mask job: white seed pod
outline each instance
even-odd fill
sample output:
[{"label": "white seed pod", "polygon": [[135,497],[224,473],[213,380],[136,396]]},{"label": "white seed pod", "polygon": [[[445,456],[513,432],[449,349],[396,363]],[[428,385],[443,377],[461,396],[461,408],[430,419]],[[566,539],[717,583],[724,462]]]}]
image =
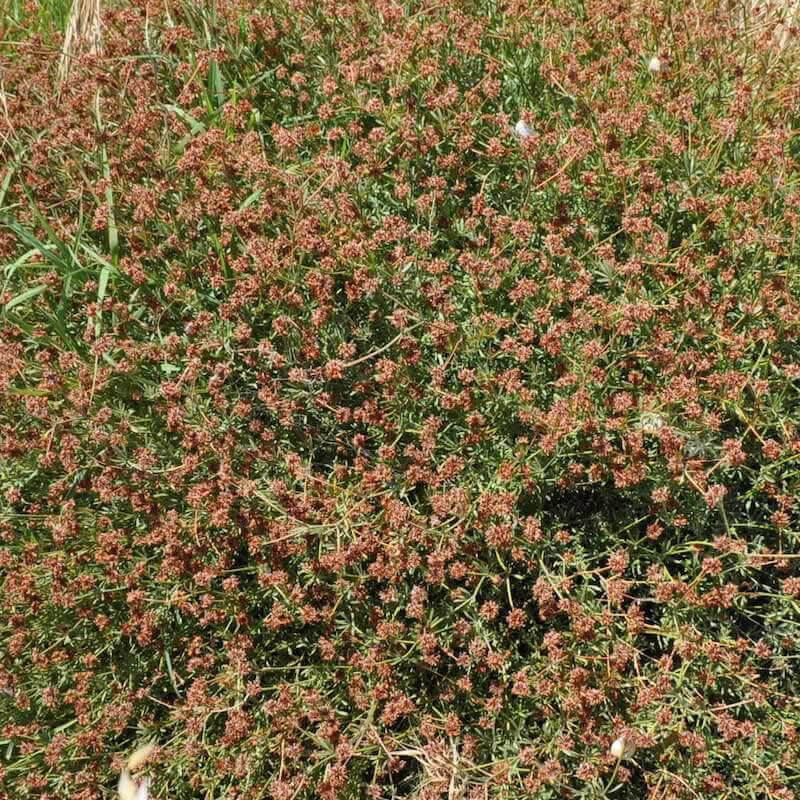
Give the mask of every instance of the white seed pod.
[{"label": "white seed pod", "polygon": [[518,139],[523,140],[527,139],[534,135],[534,131],[532,127],[527,124],[524,120],[520,119],[514,126],[514,134]]},{"label": "white seed pod", "polygon": [[656,54],[649,59],[648,64],[648,69],[651,74],[657,74],[663,71],[663,65],[661,61]]},{"label": "white seed pod", "polygon": [[140,747],[128,758],[127,767],[130,772],[136,772],[149,758],[155,749],[155,745],[151,742]]}]

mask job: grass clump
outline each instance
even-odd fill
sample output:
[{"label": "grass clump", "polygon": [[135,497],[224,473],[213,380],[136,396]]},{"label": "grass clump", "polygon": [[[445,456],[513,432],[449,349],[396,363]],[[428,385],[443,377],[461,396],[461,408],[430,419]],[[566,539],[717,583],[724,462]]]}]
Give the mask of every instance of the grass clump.
[{"label": "grass clump", "polygon": [[[17,33],[5,37],[0,192],[0,596],[1,780],[7,796],[99,800],[120,791],[162,798],[598,798],[792,798],[798,778],[798,517],[800,280],[796,50],[777,17],[743,33],[740,9],[709,2],[306,2],[132,2],[102,8],[102,51],[78,53],[58,84],[63,36],[37,7],[10,6]],[[120,758],[144,740],[158,743],[143,778]]]}]

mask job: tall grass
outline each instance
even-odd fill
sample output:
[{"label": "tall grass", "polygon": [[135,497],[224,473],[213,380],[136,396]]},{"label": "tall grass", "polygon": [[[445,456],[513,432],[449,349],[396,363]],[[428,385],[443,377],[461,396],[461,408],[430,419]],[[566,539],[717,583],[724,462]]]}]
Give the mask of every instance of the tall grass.
[{"label": "tall grass", "polygon": [[67,27],[67,22],[72,5],[71,0],[41,0],[35,3],[27,3],[23,0],[0,0],[0,28],[3,32],[3,39],[9,38],[16,40],[21,37],[29,36],[33,32],[58,32],[63,34]]}]

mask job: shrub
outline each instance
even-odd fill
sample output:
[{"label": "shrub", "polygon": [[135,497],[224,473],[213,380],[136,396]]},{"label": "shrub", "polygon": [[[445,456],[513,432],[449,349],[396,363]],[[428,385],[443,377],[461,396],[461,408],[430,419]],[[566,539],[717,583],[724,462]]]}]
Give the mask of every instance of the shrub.
[{"label": "shrub", "polygon": [[90,800],[111,795],[126,752],[145,739],[160,743],[151,768],[153,798],[570,798],[791,797],[798,778],[798,466],[798,85],[791,68],[792,44],[763,56],[771,26],[740,37],[738,12],[710,2],[334,2],[229,0],[178,4],[133,1],[104,11],[103,51],[75,62],[56,102],[59,33],[33,30],[5,52],[3,65],[2,304],[0,420],[3,778],[7,796]]}]

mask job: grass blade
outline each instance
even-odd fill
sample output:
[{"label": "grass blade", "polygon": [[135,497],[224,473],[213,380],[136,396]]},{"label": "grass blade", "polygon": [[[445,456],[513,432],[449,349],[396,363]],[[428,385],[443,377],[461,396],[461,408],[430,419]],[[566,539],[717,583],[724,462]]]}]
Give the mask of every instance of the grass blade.
[{"label": "grass blade", "polygon": [[43,293],[47,287],[43,283],[34,287],[29,288],[10,300],[4,307],[5,312],[7,313],[18,306],[23,304]]}]

